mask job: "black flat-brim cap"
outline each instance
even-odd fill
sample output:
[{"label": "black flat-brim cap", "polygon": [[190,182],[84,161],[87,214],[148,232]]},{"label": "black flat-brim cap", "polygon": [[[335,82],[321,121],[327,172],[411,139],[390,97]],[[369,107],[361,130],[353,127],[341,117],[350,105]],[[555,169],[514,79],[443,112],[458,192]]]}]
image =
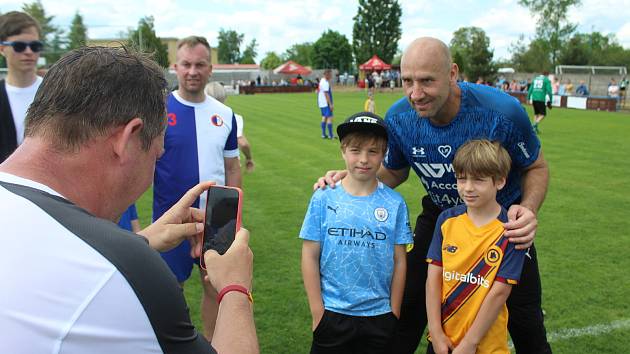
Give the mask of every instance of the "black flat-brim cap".
[{"label": "black flat-brim cap", "polygon": [[337,126],[337,135],[341,141],[349,133],[360,131],[369,131],[381,136],[387,140],[387,126],[384,120],[376,114],[369,112],[361,112],[354,114],[348,118],[341,124]]}]

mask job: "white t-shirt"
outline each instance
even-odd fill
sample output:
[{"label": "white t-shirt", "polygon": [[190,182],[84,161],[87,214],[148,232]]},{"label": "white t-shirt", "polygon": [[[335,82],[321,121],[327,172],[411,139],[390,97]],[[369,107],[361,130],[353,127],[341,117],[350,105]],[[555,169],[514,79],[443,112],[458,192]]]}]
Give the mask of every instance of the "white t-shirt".
[{"label": "white t-shirt", "polygon": [[614,84],[613,84],[608,87],[608,95],[612,97],[619,97],[619,94],[620,90],[618,85]]},{"label": "white t-shirt", "polygon": [[244,125],[243,118],[242,116],[235,113],[234,114],[237,125],[237,138],[240,138],[242,135],[243,137],[243,131]]},{"label": "white t-shirt", "polygon": [[206,340],[195,331],[188,317],[185,300],[176,280],[158,254],[148,246],[145,240],[121,229],[115,223],[97,218],[66,200],[58,193],[45,185],[0,171],[0,224],[3,228],[0,238],[3,246],[0,250],[0,277],[4,283],[0,301],[0,341],[3,353],[54,353],[63,354],[86,353],[106,354],[114,353],[213,353]]},{"label": "white t-shirt", "polygon": [[318,88],[318,104],[320,108],[328,107],[328,103],[326,99],[325,92],[331,93],[330,92],[330,85],[327,79],[323,77],[320,81]]},{"label": "white t-shirt", "polygon": [[24,136],[24,122],[27,110],[30,105],[33,101],[37,90],[42,81],[42,77],[36,76],[35,82],[31,85],[27,87],[16,87],[9,84],[5,81],[5,86],[16,130],[17,140],[18,145],[22,143]]}]

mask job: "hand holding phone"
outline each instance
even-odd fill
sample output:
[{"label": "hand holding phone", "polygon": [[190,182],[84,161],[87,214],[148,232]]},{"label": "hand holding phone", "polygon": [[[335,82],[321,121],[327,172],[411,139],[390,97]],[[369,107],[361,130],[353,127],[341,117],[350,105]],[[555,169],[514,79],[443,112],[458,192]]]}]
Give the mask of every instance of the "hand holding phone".
[{"label": "hand holding phone", "polygon": [[239,188],[213,185],[208,190],[205,217],[205,223],[203,239],[202,254],[200,258],[200,265],[205,270],[205,264],[203,255],[208,250],[212,249],[221,255],[225,253],[231,245],[234,240],[235,235],[241,226],[241,216],[242,192]]}]

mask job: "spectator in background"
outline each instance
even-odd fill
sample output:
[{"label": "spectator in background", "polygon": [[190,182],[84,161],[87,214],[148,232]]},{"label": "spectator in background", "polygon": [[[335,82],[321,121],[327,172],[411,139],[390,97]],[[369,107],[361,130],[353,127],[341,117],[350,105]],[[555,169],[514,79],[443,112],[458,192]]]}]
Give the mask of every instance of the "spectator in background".
[{"label": "spectator in background", "polygon": [[137,211],[136,207],[134,203],[122,214],[118,222],[119,226],[124,229],[130,231],[134,233],[138,233],[141,229],[140,223],[139,223]]},{"label": "spectator in background", "polygon": [[394,70],[393,72],[392,70],[392,79],[394,82],[396,87],[400,86],[400,72],[398,70]]},{"label": "spectator in background", "polygon": [[619,84],[620,90],[620,98],[622,107],[625,107],[625,104],[627,92],[627,88],[630,82],[626,76],[624,76],[621,80]]},{"label": "spectator in background", "polygon": [[35,96],[37,90],[43,79],[36,75],[36,65],[43,47],[40,37],[41,33],[40,26],[36,20],[29,15],[22,12],[12,11],[0,16],[0,53],[5,59],[7,67],[7,74],[6,79],[0,81],[0,162],[4,161],[22,142],[24,137],[24,121],[27,111]]},{"label": "spectator in background", "polygon": [[[323,139],[334,139],[332,127],[333,125],[333,113],[334,107],[333,107],[332,84],[330,81],[332,77],[332,69],[326,69],[323,74],[323,78],[320,80],[318,88],[318,105],[320,109],[322,118],[320,125]],[[329,134],[326,136],[326,127]]]},{"label": "spectator in background", "polygon": [[573,84],[572,84],[570,79],[567,79],[565,86],[565,94],[568,95],[572,95],[573,93]]},{"label": "spectator in background", "polygon": [[589,91],[586,85],[584,80],[580,80],[579,83],[578,87],[576,89],[576,94],[580,96],[589,96]]},{"label": "spectator in background", "polygon": [[615,99],[617,107],[619,107],[620,101],[620,88],[615,79],[611,77],[611,82],[610,82],[607,90],[608,94],[608,96]]},{"label": "spectator in background", "polygon": [[375,82],[375,87],[380,91],[381,88],[383,83],[383,78],[381,73],[374,72],[373,74],[373,78]]},{"label": "spectator in background", "polygon": [[618,99],[620,95],[620,88],[615,79],[613,78],[611,78],[611,80],[608,86],[607,92],[610,97],[616,98]]},{"label": "spectator in background", "polygon": [[[246,162],[245,166],[247,172],[253,172],[255,167],[251,151],[251,148],[249,143],[243,132],[244,130],[244,123],[243,118],[241,115],[234,113],[236,119],[237,129],[237,139],[239,148],[246,158]],[[220,102],[225,104],[227,97],[224,86],[217,82],[209,82],[205,88],[205,93]]]},{"label": "spectator in background", "polygon": [[365,86],[367,91],[371,91],[373,94],[375,91],[375,82],[373,76],[374,75],[367,74],[365,80],[366,85]]},{"label": "spectator in background", "polygon": [[566,95],[566,87],[564,83],[565,82],[560,82],[560,84],[558,90],[558,95]]},{"label": "spectator in background", "polygon": [[558,94],[560,85],[559,79],[556,77],[554,77],[553,80],[553,82],[551,86],[552,90],[552,94]]},{"label": "spectator in background", "polygon": [[363,111],[364,111],[376,114],[376,107],[374,99],[374,95],[372,92],[368,91],[368,97],[364,104],[364,106]]},{"label": "spectator in background", "polygon": [[[532,102],[534,110],[534,119],[533,128],[536,133],[539,133],[538,125],[546,117],[546,107],[551,108],[551,104],[553,97],[551,84],[548,78],[549,72],[545,71],[540,75],[539,75],[534,78],[527,95],[527,100]],[[546,101],[548,105],[545,105]]]}]

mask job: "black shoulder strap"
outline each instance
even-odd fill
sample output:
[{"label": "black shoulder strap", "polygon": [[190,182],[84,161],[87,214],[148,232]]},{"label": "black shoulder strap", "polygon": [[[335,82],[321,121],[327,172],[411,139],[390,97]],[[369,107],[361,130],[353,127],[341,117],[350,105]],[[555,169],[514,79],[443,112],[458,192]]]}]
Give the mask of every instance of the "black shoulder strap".
[{"label": "black shoulder strap", "polygon": [[0,163],[6,159],[17,147],[17,136],[16,129],[13,118],[4,79],[0,80]]}]

